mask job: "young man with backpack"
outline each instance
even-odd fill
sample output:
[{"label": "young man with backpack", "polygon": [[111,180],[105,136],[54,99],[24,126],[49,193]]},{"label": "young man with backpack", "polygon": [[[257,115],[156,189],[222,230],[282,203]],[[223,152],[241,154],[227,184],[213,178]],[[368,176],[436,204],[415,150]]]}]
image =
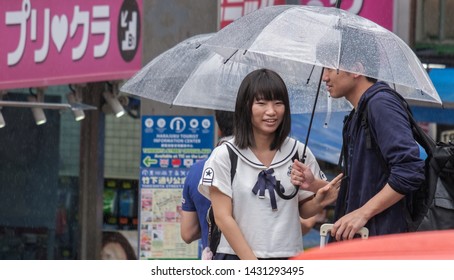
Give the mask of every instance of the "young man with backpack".
[{"label": "young man with backpack", "polygon": [[[323,78],[331,97],[336,98],[344,97],[355,107],[344,124],[343,135],[343,173],[348,177],[342,181],[340,192],[336,202],[334,227],[330,234],[337,240],[352,239],[360,228],[364,226],[368,228],[370,236],[398,233],[408,231],[406,219],[407,211],[404,196],[409,196],[421,187],[424,182],[424,160],[420,158],[420,150],[412,135],[412,131],[407,112],[402,103],[397,97],[386,91],[388,85],[365,76],[338,70],[325,68]],[[301,162],[294,162],[292,180],[296,183],[301,181],[302,174],[306,172],[306,168]],[[361,112],[367,106],[368,129],[366,129]],[[370,143],[371,139],[376,143]],[[366,134],[371,133],[371,137]]]},{"label": "young man with backpack", "polygon": [[[343,129],[344,151],[344,167],[349,177],[344,183],[336,205],[336,215],[338,219],[335,223],[332,234],[337,240],[353,238],[354,234],[363,226],[368,227],[370,236],[403,232],[407,232],[405,197],[420,188],[424,181],[424,162],[420,157],[419,147],[413,138],[411,126],[406,110],[400,100],[385,90],[375,91],[378,86],[388,87],[385,84],[361,75],[330,69],[325,69],[323,78],[332,97],[337,98],[344,97],[354,106],[355,110],[348,118]],[[357,113],[363,110],[362,106],[367,106],[368,133],[363,122],[363,115]],[[375,148],[369,143],[370,139],[376,139]],[[366,134],[371,133],[373,138]]]},{"label": "young man with backpack", "polygon": [[[366,226],[369,230],[369,236],[406,232],[409,231],[408,218],[409,214],[408,207],[414,193],[424,185],[425,177],[425,162],[420,156],[420,149],[413,136],[412,127],[407,110],[400,98],[391,92],[392,90],[387,84],[370,77],[379,76],[380,59],[381,55],[375,46],[381,43],[373,34],[363,34],[359,38],[355,29],[345,29],[342,35],[342,46],[333,43],[327,38],[320,42],[326,48],[333,51],[320,53],[319,60],[338,61],[340,69],[324,68],[322,78],[332,98],[346,98],[354,108],[344,123],[343,134],[343,146],[341,155],[343,172],[347,178],[343,180],[335,208],[334,227],[330,235],[337,240],[352,239],[360,228]],[[293,167],[294,171],[292,177],[297,186],[308,173],[303,164],[296,162]],[[309,182],[304,182],[301,187],[306,188],[311,182],[309,177]],[[351,68],[351,72],[339,70]]]}]

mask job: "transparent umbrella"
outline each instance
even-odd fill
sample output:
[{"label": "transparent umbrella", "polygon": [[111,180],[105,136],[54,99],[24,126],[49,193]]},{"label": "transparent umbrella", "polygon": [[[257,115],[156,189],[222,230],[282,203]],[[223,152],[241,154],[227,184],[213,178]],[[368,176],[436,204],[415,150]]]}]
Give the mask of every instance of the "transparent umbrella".
[{"label": "transparent umbrella", "polygon": [[[211,33],[198,35],[185,40],[152,60],[122,86],[121,91],[134,95],[172,105],[176,105],[210,109],[234,111],[237,92],[241,82],[247,74],[261,67],[251,64],[238,63],[233,60],[226,61],[222,56],[203,46],[204,41],[215,35]],[[313,68],[313,67],[300,68],[298,72],[282,72],[271,65],[266,66],[280,73],[288,88],[292,113],[311,113],[319,84],[316,80],[305,80],[301,77],[309,77],[313,73],[321,73],[322,67]],[[331,111],[349,111],[352,107],[346,100],[332,100],[324,89],[324,93],[320,96],[316,111],[327,112],[327,120]]]},{"label": "transparent umbrella", "polygon": [[279,73],[286,74],[300,73],[301,80],[312,79],[311,72],[304,70],[316,66],[348,71],[387,82],[406,98],[410,101],[425,102],[441,104],[441,100],[421,62],[407,44],[392,32],[362,17],[337,8],[296,5],[283,5],[266,7],[252,12],[228,25],[207,40],[204,44],[227,59],[242,63],[259,67],[273,66]]}]

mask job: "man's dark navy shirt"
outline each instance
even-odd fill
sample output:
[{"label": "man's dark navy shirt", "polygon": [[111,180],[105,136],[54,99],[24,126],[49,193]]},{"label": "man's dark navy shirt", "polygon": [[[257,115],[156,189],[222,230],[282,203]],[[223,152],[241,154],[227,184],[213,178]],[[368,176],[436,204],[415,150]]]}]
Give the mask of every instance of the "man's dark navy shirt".
[{"label": "man's dark navy shirt", "polygon": [[[424,162],[420,157],[419,145],[414,140],[407,114],[400,100],[385,91],[376,92],[373,96],[369,96],[381,82],[378,82],[368,89],[361,98],[358,104],[358,109],[366,98],[370,98],[368,102],[368,121],[371,135],[379,148],[366,149],[366,133],[356,112],[344,130],[344,139],[348,154],[347,158],[348,174],[348,188],[343,185],[337,203],[343,203],[342,193],[347,193],[345,209],[345,213],[349,213],[361,207],[380,191],[387,183],[398,193],[406,195],[419,188],[424,180]],[[372,218],[365,225],[369,230],[370,236],[404,232],[408,230],[405,219],[405,198]],[[387,166],[385,166],[379,157],[380,151]]]}]

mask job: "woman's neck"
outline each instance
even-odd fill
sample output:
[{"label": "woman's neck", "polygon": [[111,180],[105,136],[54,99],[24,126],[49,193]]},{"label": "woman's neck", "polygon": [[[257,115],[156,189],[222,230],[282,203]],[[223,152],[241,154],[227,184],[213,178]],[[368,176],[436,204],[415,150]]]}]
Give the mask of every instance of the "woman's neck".
[{"label": "woman's neck", "polygon": [[266,134],[254,133],[254,140],[255,144],[252,148],[256,149],[257,150],[270,150],[271,145],[273,142],[274,138],[274,134]]},{"label": "woman's neck", "polygon": [[251,147],[251,150],[255,155],[259,161],[263,164],[268,167],[270,166],[273,160],[276,150],[272,150],[270,149],[272,142],[274,138],[274,134],[272,138],[268,135],[257,135],[256,133],[255,138],[255,146]]}]

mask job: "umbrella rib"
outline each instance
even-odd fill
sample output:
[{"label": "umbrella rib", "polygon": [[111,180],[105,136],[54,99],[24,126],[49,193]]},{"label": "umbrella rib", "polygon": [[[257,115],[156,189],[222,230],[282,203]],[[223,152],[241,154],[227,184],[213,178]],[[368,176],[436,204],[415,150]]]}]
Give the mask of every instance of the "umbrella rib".
[{"label": "umbrella rib", "polygon": [[[385,56],[388,63],[388,65],[392,66],[391,65],[391,63],[387,52],[385,52]],[[382,49],[386,49],[384,45],[383,44],[383,40],[379,40],[378,43],[380,44],[381,48]],[[392,72],[394,72],[392,67],[390,67],[391,76],[394,77],[394,73]],[[393,83],[395,91],[397,87],[396,88],[396,84],[394,81]],[[377,75],[378,77],[378,74]]]},{"label": "umbrella rib", "polygon": [[[342,41],[343,37],[343,33],[341,31],[340,33],[340,37],[341,37],[339,41],[339,45],[340,44],[338,49],[339,49],[338,55],[337,68],[336,66],[337,70],[337,73],[339,73],[340,62],[341,60],[341,55],[343,54]],[[338,26],[342,25],[341,24],[341,20],[339,17],[338,22]]]},{"label": "umbrella rib", "polygon": [[237,49],[224,61],[224,65],[225,64],[237,53],[239,49]]},{"label": "umbrella rib", "polygon": [[[315,68],[315,63],[314,65],[313,63],[312,68],[306,82],[306,85],[309,84],[311,78],[314,70]],[[322,71],[323,73],[323,68]]]}]

